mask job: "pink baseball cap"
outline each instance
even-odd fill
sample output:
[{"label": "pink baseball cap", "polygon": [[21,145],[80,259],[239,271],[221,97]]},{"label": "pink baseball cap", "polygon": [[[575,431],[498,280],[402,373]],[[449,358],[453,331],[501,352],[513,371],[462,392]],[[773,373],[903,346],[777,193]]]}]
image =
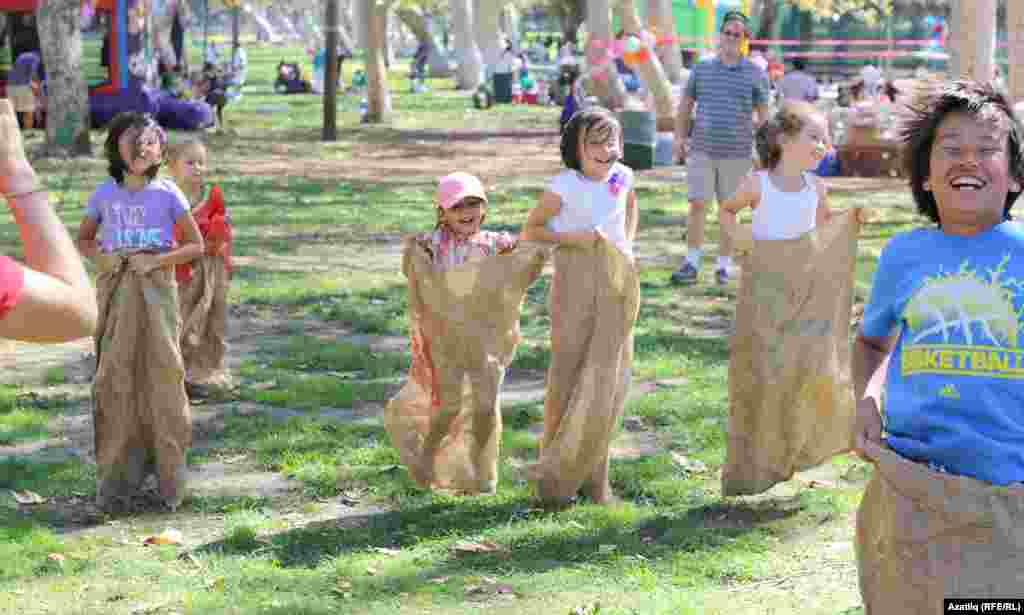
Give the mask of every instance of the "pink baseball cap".
[{"label": "pink baseball cap", "polygon": [[483,186],[478,178],[465,172],[455,172],[440,178],[436,196],[437,205],[446,211],[467,197],[476,197],[482,199],[486,204],[488,201]]}]

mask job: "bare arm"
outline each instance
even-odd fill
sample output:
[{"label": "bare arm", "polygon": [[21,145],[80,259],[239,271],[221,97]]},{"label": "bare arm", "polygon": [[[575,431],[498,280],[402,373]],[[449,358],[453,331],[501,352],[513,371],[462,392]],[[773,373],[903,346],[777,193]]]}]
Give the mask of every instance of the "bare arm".
[{"label": "bare arm", "polygon": [[630,190],[627,200],[626,209],[626,229],[625,229],[627,240],[631,241],[635,240],[638,227],[639,212],[638,207],[637,198],[634,190]]},{"label": "bare arm", "polygon": [[80,224],[77,241],[78,248],[82,255],[90,259],[95,259],[98,252],[98,245],[96,239],[99,225],[96,220],[85,217]]},{"label": "bare arm", "polygon": [[175,220],[175,228],[184,238],[177,249],[157,255],[157,266],[162,267],[186,263],[190,262],[203,255],[204,251],[204,242],[197,225],[191,213],[187,210]]},{"label": "bare arm", "polygon": [[816,211],[816,226],[822,226],[828,222],[833,217],[833,213],[829,206],[828,193],[824,180],[817,176],[815,179],[818,198],[818,205]]},{"label": "bare arm", "polygon": [[0,337],[40,343],[57,343],[94,335],[98,314],[95,293],[85,269],[66,228],[51,208],[45,191],[25,196],[7,199],[18,225],[25,256],[24,284],[18,301],[0,322]]},{"label": "bare arm", "polygon": [[735,238],[738,229],[737,214],[745,208],[756,208],[760,200],[760,184],[756,175],[751,172],[744,180],[737,192],[729,199],[721,203],[719,209],[719,223],[722,231]]},{"label": "bare arm", "polygon": [[530,211],[521,235],[522,241],[531,241],[552,242],[564,245],[586,246],[596,241],[599,235],[596,231],[578,232],[557,232],[549,230],[546,225],[549,220],[560,212],[562,205],[561,197],[550,191],[545,191],[540,198],[539,204]]},{"label": "bare arm", "polygon": [[87,273],[68,232],[51,207],[46,192],[39,190],[39,182],[34,170],[26,159],[16,117],[8,101],[0,101],[0,192],[5,194],[19,231],[25,257],[24,280],[18,301],[0,322],[0,337],[35,342],[62,342],[89,336],[94,333],[98,315],[95,293]]},{"label": "bare arm", "polygon": [[881,446],[882,422],[880,412],[880,403],[890,354],[897,337],[881,338],[865,336],[862,331],[858,334],[854,347],[853,373],[856,408],[853,432],[853,450],[869,461],[873,458],[865,452],[865,443],[870,442],[877,446]]},{"label": "bare arm", "polygon": [[690,124],[692,113],[695,103],[694,99],[684,95],[681,100],[679,106],[675,123],[675,138],[678,140],[684,140],[688,138]]}]

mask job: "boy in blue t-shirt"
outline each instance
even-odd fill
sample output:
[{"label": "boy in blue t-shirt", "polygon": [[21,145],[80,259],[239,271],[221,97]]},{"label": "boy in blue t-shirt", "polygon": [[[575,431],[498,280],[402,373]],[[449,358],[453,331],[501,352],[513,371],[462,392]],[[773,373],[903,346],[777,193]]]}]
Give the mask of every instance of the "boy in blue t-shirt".
[{"label": "boy in blue t-shirt", "polygon": [[[857,515],[857,552],[860,586],[866,613],[932,613],[942,608],[942,597],[998,598],[1019,590],[1024,574],[1017,531],[1024,526],[1024,492],[1018,484],[1024,482],[1024,225],[1010,221],[1010,211],[1024,184],[1024,132],[1005,98],[989,84],[961,81],[937,85],[909,106],[910,115],[903,128],[906,168],[918,211],[938,226],[898,234],[886,245],[880,257],[862,327],[855,344],[854,381],[857,404],[853,449],[876,466]],[[885,423],[879,411],[883,386]]]},{"label": "boy in blue t-shirt", "polygon": [[[1024,227],[1010,220],[1010,210],[1024,183],[1021,128],[1003,98],[986,86],[961,81],[945,87],[922,104],[904,130],[908,143],[907,169],[918,211],[938,225],[896,235],[882,250],[856,348],[855,381],[858,403],[857,449],[865,439],[882,443],[878,399],[885,383],[886,444],[903,457],[998,485],[1024,481],[1024,330]],[[888,355],[888,369],[873,379]]]}]

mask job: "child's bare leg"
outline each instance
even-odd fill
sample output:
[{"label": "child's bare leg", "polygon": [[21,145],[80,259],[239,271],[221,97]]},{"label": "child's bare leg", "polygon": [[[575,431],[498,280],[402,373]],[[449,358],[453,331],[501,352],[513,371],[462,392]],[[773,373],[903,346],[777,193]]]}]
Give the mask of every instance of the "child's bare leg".
[{"label": "child's bare leg", "polygon": [[425,437],[418,467],[409,469],[417,483],[427,486],[432,482],[435,472],[436,458],[440,451],[441,444],[449,434],[455,421],[462,409],[465,374],[464,370],[444,364],[439,358],[435,356],[435,369],[437,376],[441,405],[431,419],[428,433]]},{"label": "child's bare leg", "polygon": [[582,488],[583,494],[597,504],[606,504],[613,501],[613,497],[609,480],[609,455],[606,453],[603,458],[597,465],[593,473]]},{"label": "child's bare leg", "polygon": [[472,379],[475,407],[473,418],[471,449],[472,460],[479,486],[479,492],[485,494],[497,493],[497,461],[501,430],[500,403],[499,398],[505,371],[503,367],[495,364],[489,364],[479,373],[472,375]]}]

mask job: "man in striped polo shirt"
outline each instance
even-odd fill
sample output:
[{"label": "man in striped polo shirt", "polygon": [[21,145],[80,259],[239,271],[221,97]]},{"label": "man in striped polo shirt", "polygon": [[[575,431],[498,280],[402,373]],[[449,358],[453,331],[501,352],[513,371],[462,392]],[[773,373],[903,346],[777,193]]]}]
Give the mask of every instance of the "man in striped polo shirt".
[{"label": "man in striped polo shirt", "polygon": [[[717,56],[703,61],[694,67],[681,102],[676,121],[675,144],[679,160],[685,157],[688,168],[689,214],[687,222],[687,254],[680,269],[672,274],[671,281],[676,284],[692,285],[697,281],[703,252],[706,201],[713,199],[721,202],[731,197],[752,167],[753,131],[767,118],[769,95],[768,75],[741,54],[741,44],[749,34],[748,17],[737,11],[729,11],[723,18]],[[716,279],[719,284],[727,284],[731,262],[731,238],[723,234],[721,238]],[[691,145],[689,138],[694,105],[696,109]]]}]

